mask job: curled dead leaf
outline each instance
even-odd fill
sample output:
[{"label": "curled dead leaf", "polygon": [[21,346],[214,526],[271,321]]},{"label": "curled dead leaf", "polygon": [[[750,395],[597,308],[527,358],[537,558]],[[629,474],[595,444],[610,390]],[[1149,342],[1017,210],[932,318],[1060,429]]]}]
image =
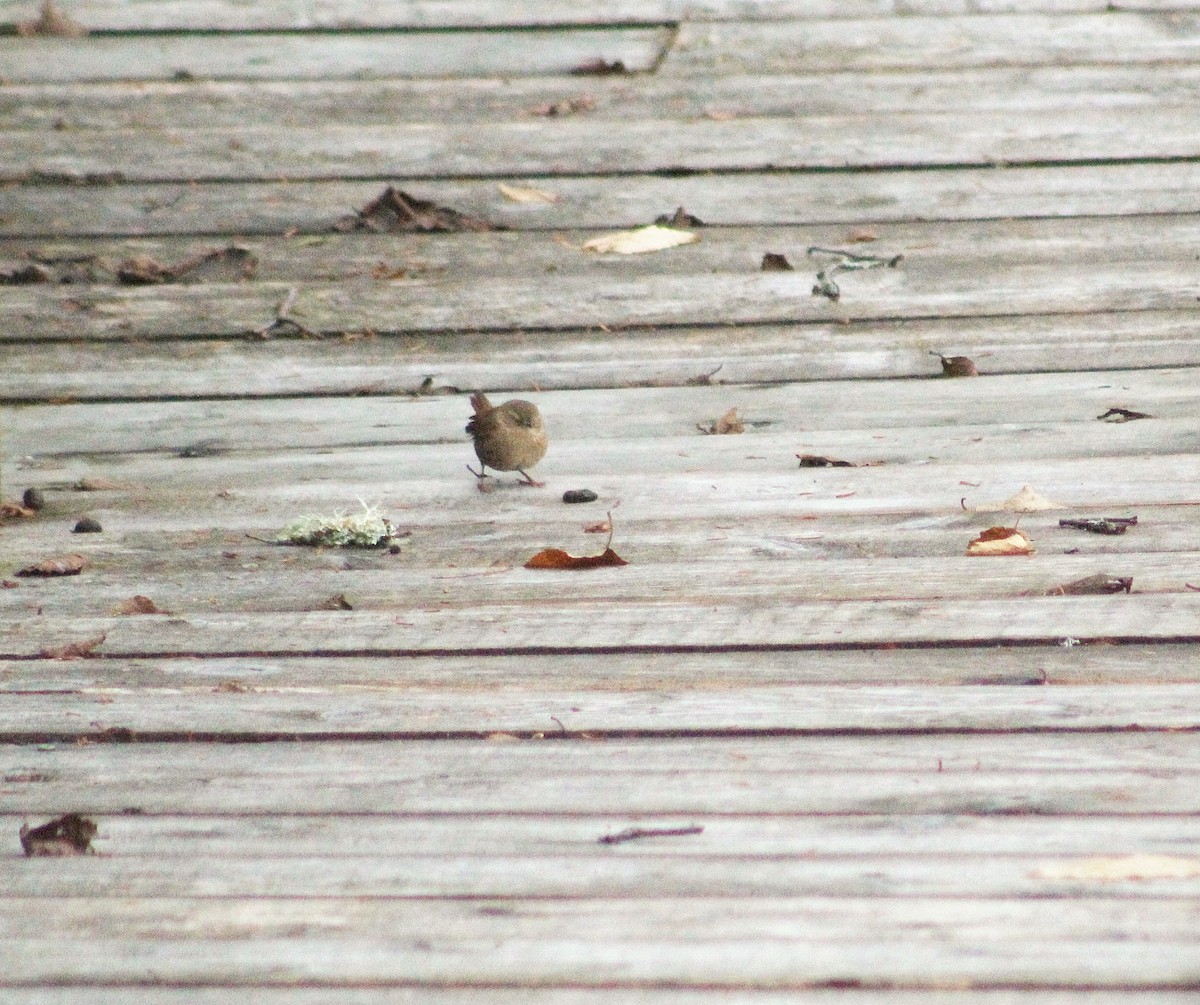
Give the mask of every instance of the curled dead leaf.
[{"label": "curled dead leaf", "polygon": [[943,376],[950,377],[967,377],[978,376],[977,367],[971,358],[964,356],[945,356],[935,351],[930,351],[931,355],[938,356],[942,366]]},{"label": "curled dead leaf", "polygon": [[170,613],[160,609],[151,599],[143,595],[136,595],[123,601],[114,609],[114,614],[119,616],[130,615],[157,614],[165,614]]},{"label": "curled dead leaf", "polygon": [[25,518],[33,517],[36,513],[36,509],[14,503],[2,503],[0,506],[0,517]]},{"label": "curled dead leaf", "polygon": [[441,232],[483,232],[498,229],[488,221],[416,198],[389,185],[380,195],[354,214],[342,218],[334,224],[334,229],[340,231],[355,231],[362,230],[379,233],[418,232],[430,233]]},{"label": "curled dead leaf", "polygon": [[597,556],[573,556],[561,549],[549,548],[537,553],[524,564],[524,568],[535,569],[572,570],[596,568],[610,566],[623,566],[629,564],[610,547]]},{"label": "curled dead leaf", "polygon": [[764,272],[779,271],[794,271],[794,267],[783,253],[778,253],[768,252],[763,255],[760,267],[760,270]]},{"label": "curled dead leaf", "polygon": [[102,632],[97,636],[80,642],[70,643],[62,646],[43,649],[39,654],[42,658],[54,660],[63,660],[78,659],[91,655],[94,650],[106,640],[106,633]]},{"label": "curled dead leaf", "polygon": [[1098,420],[1116,423],[1152,418],[1153,416],[1149,414],[1122,407],[1112,407],[1097,417]]},{"label": "curled dead leaf", "polygon": [[701,237],[694,233],[653,224],[648,226],[635,229],[604,234],[585,242],[582,246],[583,250],[601,254],[640,254],[659,251],[699,241]]},{"label": "curled dead leaf", "polygon": [[682,206],[678,206],[673,214],[663,214],[656,217],[653,224],[673,228],[699,227],[706,226],[702,220],[690,213]]},{"label": "curled dead leaf", "polygon": [[720,435],[745,433],[745,425],[737,413],[737,407],[731,408],[719,418],[713,421],[708,425],[697,424],[697,428],[706,435]]},{"label": "curled dead leaf", "polygon": [[821,455],[807,454],[797,454],[800,468],[831,467],[853,467],[860,466],[851,462],[844,460]]},{"label": "curled dead leaf", "polygon": [[88,561],[84,556],[77,554],[71,554],[47,559],[25,567],[17,571],[15,575],[28,577],[33,576],[43,576],[47,577],[77,575],[88,565]]},{"label": "curled dead leaf", "polygon": [[34,828],[24,823],[19,831],[20,841],[26,857],[62,857],[87,854],[91,851],[91,842],[98,830],[97,825],[91,820],[76,813],[69,813]]},{"label": "curled dead leaf", "polygon": [[966,552],[967,556],[1013,556],[1034,554],[1032,541],[1022,532],[1014,527],[993,527],[987,529],[969,543]]},{"label": "curled dead leaf", "polygon": [[1099,573],[1056,586],[1046,591],[1046,596],[1061,595],[1104,595],[1120,593],[1131,593],[1133,577],[1118,577],[1103,573]]}]

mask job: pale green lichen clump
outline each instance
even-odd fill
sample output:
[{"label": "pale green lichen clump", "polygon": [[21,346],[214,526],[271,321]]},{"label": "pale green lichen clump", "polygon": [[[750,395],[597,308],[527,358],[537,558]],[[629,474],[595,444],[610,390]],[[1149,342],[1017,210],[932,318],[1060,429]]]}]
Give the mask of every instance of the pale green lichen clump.
[{"label": "pale green lichen clump", "polygon": [[284,528],[275,539],[278,543],[323,547],[345,547],[376,548],[386,546],[394,535],[395,529],[389,521],[380,515],[376,507],[364,504],[362,512],[349,515],[338,512],[329,516],[311,515],[298,518]]}]

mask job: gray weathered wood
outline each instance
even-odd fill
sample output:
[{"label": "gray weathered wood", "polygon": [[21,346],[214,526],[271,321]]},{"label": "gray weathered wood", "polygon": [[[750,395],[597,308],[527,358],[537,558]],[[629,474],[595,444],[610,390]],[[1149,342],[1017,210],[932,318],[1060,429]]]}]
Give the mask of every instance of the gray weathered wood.
[{"label": "gray weathered wood", "polygon": [[916,815],[1195,815],[1199,806],[1200,736],[1192,732],[1131,730],[1090,733],[822,736],[568,740],[481,741],[459,740],[239,744],[203,743],[112,743],[0,747],[8,812],[27,814],[61,813],[63,806],[84,814],[118,814],[132,806],[147,814],[373,815],[456,814],[635,816],[883,814],[900,818]]},{"label": "gray weathered wood", "polygon": [[958,67],[1062,65],[1076,63],[1194,61],[1200,53],[1200,33],[1194,16],[1110,11],[1100,14],[1064,16],[1035,14],[953,17],[936,16],[865,19],[849,23],[836,20],[750,23],[685,24],[659,72],[699,74],[754,72],[871,71],[935,65],[943,69]]},{"label": "gray weathered wood", "polygon": [[1133,725],[1146,730],[1200,730],[1200,684],[1119,686],[1110,683],[1096,686],[1001,687],[984,702],[976,688],[859,687],[851,685],[746,688],[644,693],[552,690],[531,695],[525,686],[493,688],[478,694],[459,690],[411,693],[394,687],[372,691],[357,685],[295,690],[270,688],[228,693],[206,688],[125,691],[100,687],[86,694],[29,696],[0,709],[0,738],[12,742],[93,736],[108,728],[128,729],[140,737],[185,738],[192,735],[241,737],[322,736],[484,735],[496,732],[555,734],[561,726],[572,733],[645,733],[810,732],[853,731],[886,733],[895,731],[962,732],[1123,729]]},{"label": "gray weathered wood", "polygon": [[[838,226],[903,221],[1194,213],[1200,210],[1200,165],[1185,162],[1168,164],[1074,165],[1067,167],[957,169],[953,171],[886,171],[802,174],[708,174],[694,177],[528,178],[518,168],[506,177],[486,180],[421,178],[408,185],[413,193],[516,229],[613,228],[643,225],[682,204],[710,224]],[[275,182],[85,185],[36,184],[6,189],[0,236],[31,238],[66,238],[90,235],[265,234],[328,232],[336,221],[375,198],[388,178],[385,174],[371,181],[328,180]],[[557,204],[517,205],[502,198],[498,181],[550,190],[563,196]]]},{"label": "gray weathered wood", "polygon": [[1200,155],[1192,105],[1156,109],[1151,130],[1141,109],[1077,110],[1067,119],[1055,112],[998,112],[891,115],[872,121],[868,132],[858,116],[832,116],[792,121],[775,118],[688,121],[643,119],[607,124],[601,140],[587,118],[451,125],[325,126],[310,129],[278,128],[150,131],[136,130],[17,132],[0,149],[0,180],[37,182],[42,179],[156,182],[302,180],[471,176],[503,179],[513,175],[641,174],[646,172],[803,170],[1020,165],[1103,160],[1189,159]]},{"label": "gray weathered wood", "polygon": [[[1091,315],[1023,316],[738,327],[713,326],[642,330],[621,341],[621,354],[614,357],[611,334],[598,330],[545,333],[434,334],[417,339],[383,336],[354,341],[278,338],[267,341],[190,339],[185,342],[10,343],[4,346],[5,367],[0,370],[0,400],[14,402],[161,399],[166,388],[175,399],[255,395],[268,416],[273,395],[348,395],[337,407],[318,409],[334,429],[356,398],[413,393],[428,376],[438,385],[540,394],[551,389],[622,388],[632,385],[681,385],[712,372],[716,384],[839,381],[830,394],[852,394],[857,381],[869,378],[927,377],[939,368],[929,351],[964,353],[976,358],[985,374],[1092,371],[1108,368],[1188,367],[1195,363],[1194,323],[1188,313],[1142,311]],[[828,413],[815,402],[802,421],[813,429]],[[71,430],[84,446],[97,442],[87,421]],[[20,437],[28,426],[13,413],[8,425]],[[58,425],[55,410],[43,410],[36,419]],[[1025,399],[1015,401],[1016,414],[1032,418]],[[854,396],[855,410],[869,408],[869,399]],[[178,441],[190,439],[191,427],[172,436]],[[970,387],[981,394],[990,380]],[[144,425],[135,442],[146,442]],[[944,386],[931,401],[943,400]],[[35,443],[15,453],[34,451]]]},{"label": "gray weathered wood", "polygon": [[667,28],[629,28],[621,29],[559,29],[547,31],[499,30],[484,32],[377,32],[209,34],[105,35],[77,39],[0,37],[0,60],[9,79],[26,82],[163,80],[182,75],[206,79],[313,79],[377,77],[475,77],[569,73],[592,60],[623,63],[632,73],[653,69],[673,35]]}]

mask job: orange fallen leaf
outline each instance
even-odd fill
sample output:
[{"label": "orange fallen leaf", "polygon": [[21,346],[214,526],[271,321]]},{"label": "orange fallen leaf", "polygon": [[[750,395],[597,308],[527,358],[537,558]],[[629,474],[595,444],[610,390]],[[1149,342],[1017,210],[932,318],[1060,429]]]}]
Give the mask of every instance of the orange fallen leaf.
[{"label": "orange fallen leaf", "polygon": [[149,598],[143,595],[136,595],[123,601],[113,610],[116,615],[154,614],[169,613],[162,610]]},{"label": "orange fallen leaf", "polygon": [[745,425],[742,419],[737,415],[737,407],[732,407],[718,419],[713,421],[708,426],[697,424],[697,428],[706,435],[716,435],[739,434],[745,432]]},{"label": "orange fallen leaf", "polygon": [[969,543],[966,552],[967,556],[1004,556],[1027,555],[1034,553],[1033,544],[1029,538],[1015,527],[993,527],[985,530],[976,538]]},{"label": "orange fallen leaf", "polygon": [[36,511],[32,508],[27,507],[16,503],[4,503],[0,505],[0,516],[26,518],[34,516]]},{"label": "orange fallen leaf", "polygon": [[591,556],[573,556],[561,549],[549,548],[537,553],[525,563],[525,568],[538,569],[573,570],[612,566],[621,566],[629,564],[621,558],[609,546],[601,555]]},{"label": "orange fallen leaf", "polygon": [[70,643],[62,646],[43,649],[39,654],[41,658],[56,660],[65,660],[81,658],[89,655],[106,640],[106,633],[102,632],[97,636],[80,642]]},{"label": "orange fallen leaf", "polygon": [[585,533],[610,533],[612,529],[611,524],[606,521],[602,521],[587,525],[583,529]]}]

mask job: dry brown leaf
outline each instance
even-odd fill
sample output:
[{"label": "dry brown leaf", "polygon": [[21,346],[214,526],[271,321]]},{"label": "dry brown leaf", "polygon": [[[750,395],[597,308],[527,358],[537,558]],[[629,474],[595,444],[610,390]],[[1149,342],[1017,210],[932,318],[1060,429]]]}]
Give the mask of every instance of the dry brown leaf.
[{"label": "dry brown leaf", "polygon": [[589,75],[602,76],[624,74],[629,72],[623,61],[619,60],[606,60],[600,57],[596,57],[585,61],[569,71],[574,75]]},{"label": "dry brown leaf", "polygon": [[573,556],[561,549],[549,548],[537,553],[525,563],[524,568],[533,569],[576,570],[612,566],[623,566],[629,564],[614,552],[609,546],[601,555],[591,556]]},{"label": "dry brown leaf", "polygon": [[1029,538],[1015,527],[992,527],[984,531],[968,545],[966,552],[967,556],[1007,556],[1030,555],[1035,551]]},{"label": "dry brown leaf", "polygon": [[77,575],[88,565],[88,561],[84,556],[77,554],[53,557],[25,567],[17,571],[15,575],[28,577],[33,576],[43,576],[47,577]]},{"label": "dry brown leaf", "polygon": [[1105,595],[1119,593],[1131,593],[1133,577],[1118,577],[1103,573],[1099,573],[1056,586],[1047,591],[1045,595]]},{"label": "dry brown leaf", "polygon": [[65,37],[76,38],[88,35],[88,29],[59,11],[51,0],[44,0],[38,18],[19,22],[16,26],[16,31],[19,36],[28,37],[38,36],[49,37]]},{"label": "dry brown leaf", "polygon": [[416,232],[483,232],[498,229],[488,221],[419,199],[389,185],[380,195],[354,214],[342,218],[334,224],[334,229],[340,231],[364,230],[379,233]]},{"label": "dry brown leaf", "polygon": [[648,253],[697,242],[701,239],[698,234],[653,224],[648,226],[626,231],[610,233],[591,239],[582,245],[583,250],[603,254],[611,253],[624,255]]},{"label": "dry brown leaf", "polygon": [[950,377],[967,377],[978,376],[977,367],[971,358],[964,356],[945,356],[935,351],[929,353],[939,357],[943,371],[943,376]]},{"label": "dry brown leaf", "polygon": [[89,655],[106,640],[106,633],[102,632],[97,636],[81,642],[70,643],[62,646],[43,649],[39,654],[41,658],[57,660],[66,660],[82,658]]},{"label": "dry brown leaf", "polygon": [[14,503],[2,503],[0,506],[0,516],[6,517],[23,518],[33,517],[37,513],[35,509]]},{"label": "dry brown leaf", "polygon": [[821,455],[807,454],[797,454],[800,468],[811,467],[856,467],[860,465],[844,460]]},{"label": "dry brown leaf", "polygon": [[794,271],[794,267],[783,253],[766,252],[763,256],[760,267],[760,270],[764,272],[779,271]]},{"label": "dry brown leaf", "polygon": [[114,609],[114,614],[119,615],[164,614],[169,613],[160,609],[151,599],[143,595],[136,595],[123,601]]},{"label": "dry brown leaf", "polygon": [[1200,877],[1200,858],[1149,854],[1136,854],[1127,856],[1105,857],[1101,856],[1079,859],[1040,867],[1032,875],[1037,878],[1059,880],[1093,880],[1103,882],[1114,882],[1127,880],[1188,879]]},{"label": "dry brown leaf", "polygon": [[1154,418],[1149,414],[1121,407],[1112,407],[1096,418],[1100,420],[1115,423],[1120,423],[1143,419]]},{"label": "dry brown leaf", "polygon": [[878,240],[878,236],[876,232],[867,228],[857,228],[848,232],[843,240],[847,243],[863,243],[872,242]]},{"label": "dry brown leaf", "polygon": [[612,530],[612,525],[607,521],[603,521],[587,525],[583,529],[585,533],[610,533]]},{"label": "dry brown leaf", "polygon": [[680,229],[688,227],[700,227],[705,226],[703,221],[689,212],[682,205],[677,207],[673,214],[661,214],[652,222],[656,225]]},{"label": "dry brown leaf", "polygon": [[78,814],[70,813],[35,828],[23,824],[19,832],[21,844],[26,856],[61,857],[86,854],[91,851],[91,841],[97,833],[97,826],[93,821]]},{"label": "dry brown leaf", "polygon": [[509,201],[524,204],[551,204],[559,201],[561,196],[553,192],[531,187],[523,187],[508,185],[504,183],[499,183],[498,188],[502,195]]},{"label": "dry brown leaf", "polygon": [[584,94],[573,98],[569,98],[537,105],[528,109],[528,114],[541,117],[558,117],[593,110],[596,106],[596,100],[591,94]]},{"label": "dry brown leaf", "polygon": [[707,435],[720,435],[745,433],[745,425],[737,413],[737,407],[731,408],[718,419],[713,421],[707,426],[696,424],[699,430]]}]

